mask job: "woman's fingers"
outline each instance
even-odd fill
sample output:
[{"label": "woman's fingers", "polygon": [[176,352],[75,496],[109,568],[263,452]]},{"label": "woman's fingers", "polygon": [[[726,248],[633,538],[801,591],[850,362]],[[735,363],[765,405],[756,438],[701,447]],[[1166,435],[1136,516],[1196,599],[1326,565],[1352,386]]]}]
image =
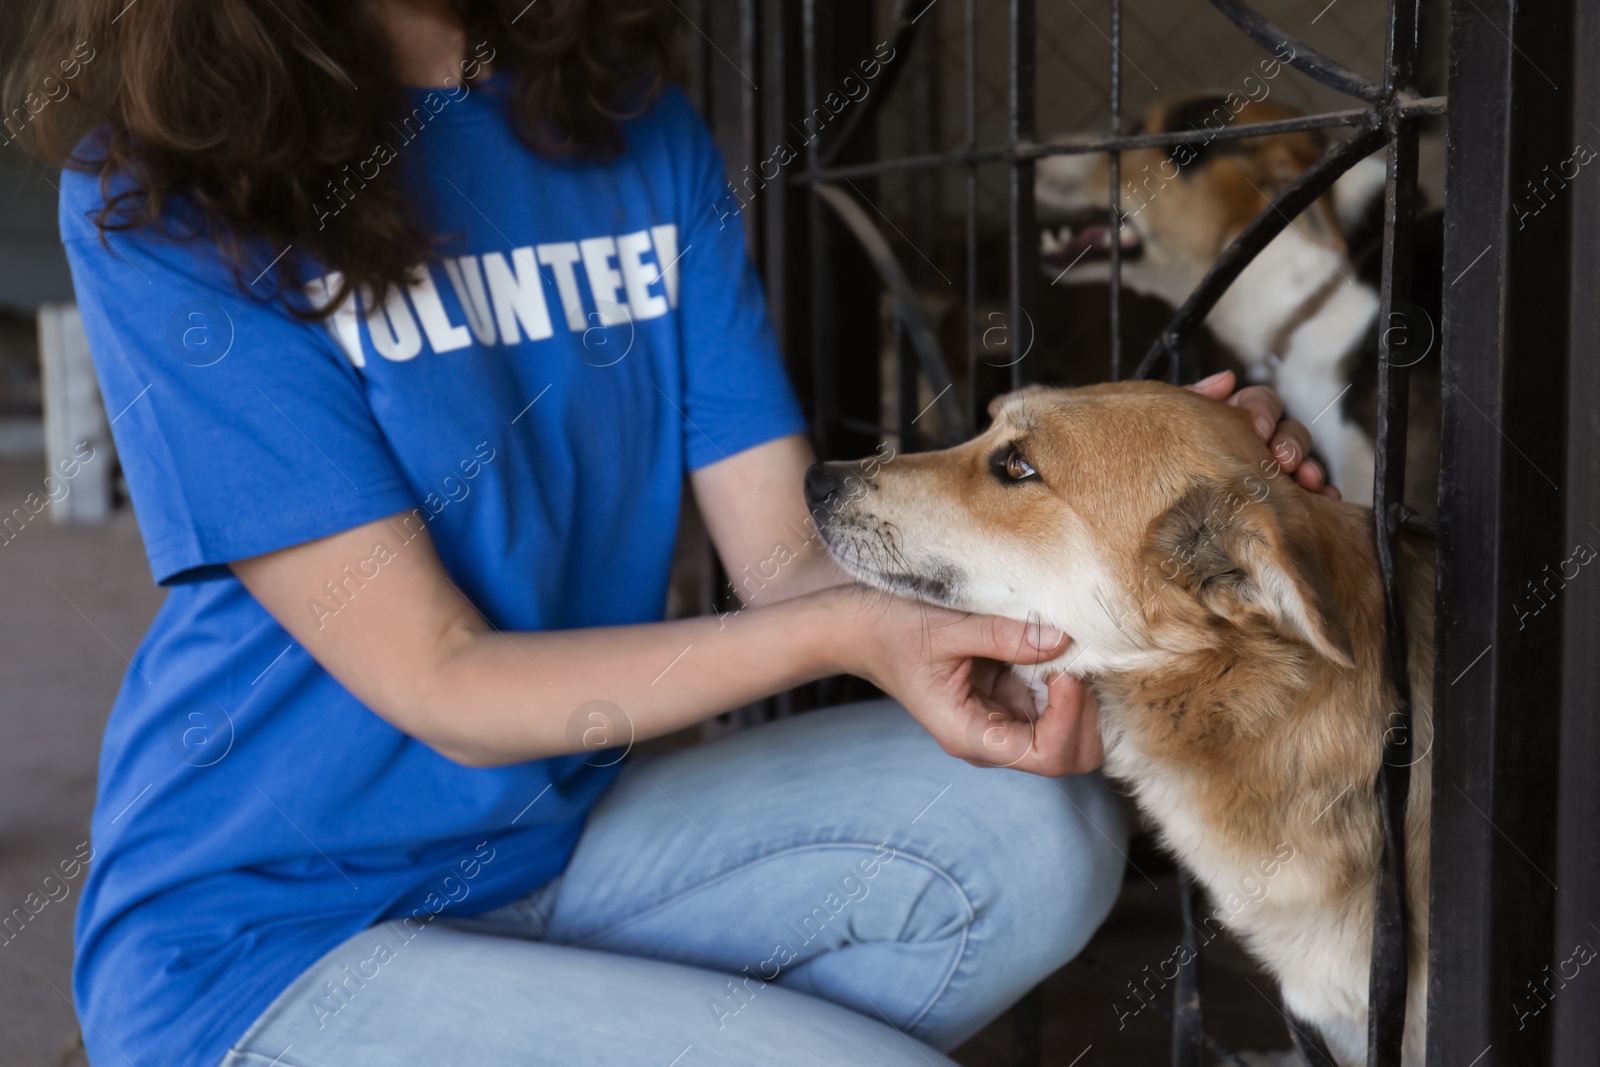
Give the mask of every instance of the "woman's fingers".
[{"label": "woman's fingers", "polygon": [[1297,466],[1293,472],[1296,482],[1306,489],[1315,492],[1319,492],[1326,486],[1326,475],[1320,464],[1316,460],[1307,459]]},{"label": "woman's fingers", "polygon": [[1224,401],[1232,394],[1235,384],[1235,377],[1231,371],[1221,371],[1186,387],[1187,388],[1215,400]]},{"label": "woman's fingers", "polygon": [[1068,642],[1067,634],[1055,627],[1038,622],[1025,622],[1000,616],[971,615],[960,617],[954,631],[946,631],[945,642],[947,654],[981,657],[1007,663],[1030,664],[1054,658],[1063,652]]},{"label": "woman's fingers", "polygon": [[1228,404],[1245,409],[1250,413],[1255,430],[1264,441],[1272,441],[1284,409],[1283,401],[1274,390],[1264,386],[1250,386],[1236,392],[1226,400]]},{"label": "woman's fingers", "polygon": [[1250,386],[1233,393],[1235,375],[1225,370],[1187,387],[1193,391],[1244,409],[1250,413],[1255,430],[1266,442],[1282,470],[1293,474],[1295,481],[1305,489],[1335,499],[1341,499],[1338,490],[1327,484],[1325,470],[1318,461],[1308,458],[1313,446],[1309,428],[1297,420],[1283,419],[1284,405],[1277,393],[1268,386]]},{"label": "woman's fingers", "polygon": [[1270,450],[1281,468],[1288,472],[1293,472],[1306,460],[1311,448],[1311,436],[1308,428],[1297,420],[1285,419],[1277,424],[1274,434],[1269,443]]},{"label": "woman's fingers", "polygon": [[982,710],[985,719],[980,748],[974,761],[990,766],[1004,766],[1052,777],[1091,771],[1101,764],[1103,757],[1093,696],[1081,680],[1062,672],[1048,681],[1046,706],[1037,714],[1033,710],[1035,700],[1032,688],[1022,686],[1020,701],[986,702]]},{"label": "woman's fingers", "polygon": [[1051,677],[1048,687],[1049,700],[1041,716],[1036,732],[1035,745],[1041,762],[1040,773],[1055,775],[1085,773],[1100,766],[1103,756],[1098,726],[1097,710],[1093,694],[1082,680],[1064,672]]},{"label": "woman's fingers", "polygon": [[1072,773],[1085,773],[1097,769],[1103,764],[1105,755],[1103,741],[1098,725],[1098,707],[1092,690],[1086,689],[1078,722],[1076,756]]}]

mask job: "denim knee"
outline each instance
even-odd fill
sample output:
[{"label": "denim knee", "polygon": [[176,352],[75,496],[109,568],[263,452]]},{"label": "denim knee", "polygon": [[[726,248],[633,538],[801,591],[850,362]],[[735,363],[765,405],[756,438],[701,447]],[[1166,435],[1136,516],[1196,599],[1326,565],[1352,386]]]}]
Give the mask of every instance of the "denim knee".
[{"label": "denim knee", "polygon": [[[1020,801],[1012,813],[1019,825],[1027,823],[1029,839],[1047,844],[1014,852],[1006,861],[1007,877],[1015,880],[1015,891],[997,896],[995,921],[1016,924],[1029,932],[1013,961],[1018,969],[1030,968],[1035,982],[1053,972],[1077,954],[1108,915],[1120,892],[1126,863],[1127,829],[1118,799],[1100,774],[1025,782]],[[1026,803],[1035,797],[1041,801],[1036,807]]]},{"label": "denim knee", "polygon": [[1050,779],[1013,771],[988,771],[983,786],[945,813],[947,822],[981,830],[947,838],[963,854],[949,857],[949,864],[976,907],[959,968],[932,1010],[912,1032],[937,1047],[948,1050],[970,1037],[1034,986],[1078,954],[1110,912],[1120,891],[1125,863],[1127,829],[1116,797],[1099,774]]}]

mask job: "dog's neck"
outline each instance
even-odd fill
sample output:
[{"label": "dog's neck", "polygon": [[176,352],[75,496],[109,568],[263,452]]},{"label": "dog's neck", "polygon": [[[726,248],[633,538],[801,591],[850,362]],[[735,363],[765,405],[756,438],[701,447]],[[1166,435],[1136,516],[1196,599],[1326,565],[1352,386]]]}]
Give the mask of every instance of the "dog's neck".
[{"label": "dog's neck", "polygon": [[[1350,631],[1355,667],[1342,668],[1307,645],[1263,624],[1258,629],[1218,628],[1203,649],[1155,639],[1171,647],[1140,665],[1100,675],[1093,682],[1101,703],[1109,774],[1134,782],[1139,793],[1179,780],[1198,805],[1178,819],[1165,818],[1159,798],[1148,804],[1169,842],[1204,879],[1217,861],[1194,853],[1183,823],[1203,808],[1222,823],[1207,830],[1234,837],[1235,858],[1254,855],[1278,840],[1291,840],[1301,849],[1315,849],[1315,817],[1353,784],[1347,777],[1351,767],[1376,769],[1379,751],[1372,737],[1381,735],[1383,693],[1381,596],[1376,562],[1367,536],[1371,513],[1308,494],[1304,503],[1314,513],[1302,532],[1301,545],[1322,562],[1336,610]],[[1321,752],[1321,766],[1308,765],[1306,752]],[[1359,546],[1359,565],[1352,566],[1352,546]],[[1239,792],[1239,782],[1251,782],[1249,791]]]},{"label": "dog's neck", "polygon": [[[1354,668],[1343,669],[1306,646],[1269,634],[1242,634],[1201,652],[1186,648],[1168,654],[1165,664],[1106,674],[1095,679],[1108,775],[1127,784],[1164,843],[1208,890],[1207,913],[1197,928],[1208,941],[1220,922],[1266,963],[1301,1016],[1319,1025],[1345,1063],[1362,1063],[1375,875],[1381,849],[1372,790],[1392,720],[1393,692],[1385,683],[1381,581],[1370,538],[1371,512],[1318,497],[1307,499],[1314,521],[1297,541],[1328,566],[1330,594],[1351,636]],[[1413,1004],[1425,997],[1432,725],[1431,707],[1433,566],[1423,546],[1402,544],[1402,594],[1409,633],[1414,750],[1406,850]],[[1412,1012],[1407,1031],[1407,1066],[1420,1065],[1421,1012]]]}]

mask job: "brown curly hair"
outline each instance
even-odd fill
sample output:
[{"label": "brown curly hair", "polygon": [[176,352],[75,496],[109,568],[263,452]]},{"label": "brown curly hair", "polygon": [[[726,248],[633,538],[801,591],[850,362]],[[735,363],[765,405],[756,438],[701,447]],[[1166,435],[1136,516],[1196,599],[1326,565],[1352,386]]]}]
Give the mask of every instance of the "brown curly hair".
[{"label": "brown curly hair", "polygon": [[[299,286],[307,260],[343,276],[323,315],[360,287],[380,294],[433,256],[435,239],[396,167],[382,167],[332,214],[323,207],[339,180],[388,138],[387,125],[411,111],[381,27],[360,0],[136,0],[50,0],[36,14],[24,55],[6,79],[0,125],[46,163],[99,174],[109,200],[92,219],[102,233],[152,225],[177,238],[205,236],[216,242],[241,280],[264,266],[262,248],[295,249],[277,268],[278,292]],[[547,157],[607,157],[622,151],[619,122],[647,108],[670,74],[674,25],[669,6],[649,0],[449,0],[469,44],[462,80],[482,76],[481,59],[511,73],[507,107],[518,138]],[[166,209],[176,198],[193,207],[180,226]],[[111,196],[112,178],[131,178],[131,188]]]}]

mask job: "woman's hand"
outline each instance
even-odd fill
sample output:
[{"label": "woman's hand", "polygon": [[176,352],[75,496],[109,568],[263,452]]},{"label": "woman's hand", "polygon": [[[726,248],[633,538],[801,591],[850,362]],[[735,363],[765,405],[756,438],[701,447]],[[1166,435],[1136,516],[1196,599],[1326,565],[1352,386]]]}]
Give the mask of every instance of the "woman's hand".
[{"label": "woman's hand", "polygon": [[[817,595],[836,598],[832,617],[838,620],[838,651],[843,669],[867,679],[906,706],[948,753],[979,765],[1011,767],[1052,777],[1094,770],[1104,760],[1094,699],[1082,682],[1069,674],[1041,675],[1033,687],[1009,665],[1033,665],[1056,659],[1069,641],[1059,630],[998,617],[954,612],[893,596],[866,596],[854,589],[835,589]],[[1049,695],[1042,707],[1034,692],[1037,687]]]},{"label": "woman's hand", "polygon": [[1284,403],[1274,390],[1265,386],[1250,386],[1234,393],[1235,379],[1232,371],[1224,371],[1189,386],[1191,390],[1249,411],[1256,431],[1269,446],[1280,467],[1293,475],[1296,482],[1306,489],[1336,499],[1340,498],[1339,490],[1326,483],[1326,474],[1316,460],[1308,458],[1312,443],[1309,428],[1296,420],[1283,420]]}]

